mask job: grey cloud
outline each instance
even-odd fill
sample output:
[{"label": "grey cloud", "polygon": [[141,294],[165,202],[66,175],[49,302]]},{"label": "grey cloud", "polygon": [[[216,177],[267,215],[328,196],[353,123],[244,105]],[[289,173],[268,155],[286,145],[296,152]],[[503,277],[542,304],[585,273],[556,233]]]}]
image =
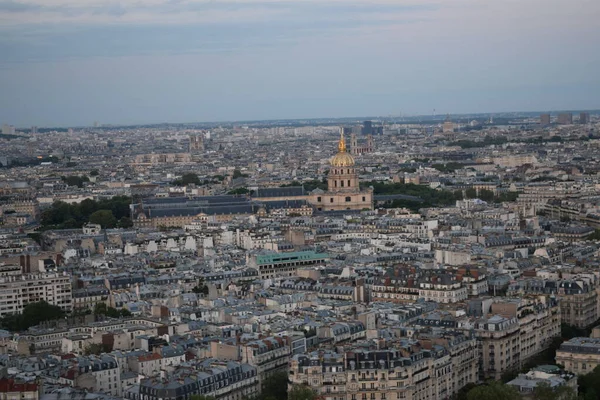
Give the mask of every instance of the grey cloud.
[{"label": "grey cloud", "polygon": [[11,13],[16,12],[20,12],[37,11],[44,8],[38,5],[26,4],[9,0],[0,1],[0,12],[7,12]]}]

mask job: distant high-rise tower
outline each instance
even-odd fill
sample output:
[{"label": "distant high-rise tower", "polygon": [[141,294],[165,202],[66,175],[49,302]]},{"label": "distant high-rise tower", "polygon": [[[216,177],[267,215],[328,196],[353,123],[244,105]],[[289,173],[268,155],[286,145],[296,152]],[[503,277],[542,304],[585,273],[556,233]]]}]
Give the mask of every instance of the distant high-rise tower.
[{"label": "distant high-rise tower", "polygon": [[558,124],[565,125],[569,125],[573,123],[573,117],[572,113],[560,113],[558,116],[557,120]]},{"label": "distant high-rise tower", "polygon": [[36,126],[32,126],[31,129],[31,134],[37,134],[38,132],[38,127]]},{"label": "distant high-rise tower", "polygon": [[550,114],[541,114],[540,117],[540,124],[544,126],[549,125],[550,125],[551,121],[551,119]]},{"label": "distant high-rise tower", "polygon": [[372,121],[364,121],[363,123],[362,134],[365,135],[369,135],[373,133]]},{"label": "distant high-rise tower", "polygon": [[5,124],[2,127],[2,133],[6,135],[14,135],[15,133],[15,128],[13,125]]},{"label": "distant high-rise tower", "polygon": [[196,153],[204,151],[203,135],[190,135],[189,138],[189,147],[190,153]]},{"label": "distant high-rise tower", "polygon": [[579,118],[579,123],[582,124],[586,124],[590,122],[590,120],[589,113],[585,112],[581,112]]}]

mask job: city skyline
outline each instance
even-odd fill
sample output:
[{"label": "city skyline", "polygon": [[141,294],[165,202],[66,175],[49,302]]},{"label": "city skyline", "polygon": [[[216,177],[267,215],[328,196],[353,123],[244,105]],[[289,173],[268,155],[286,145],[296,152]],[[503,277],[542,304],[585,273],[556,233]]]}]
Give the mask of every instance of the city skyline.
[{"label": "city skyline", "polygon": [[590,1],[577,1],[578,7],[564,1],[503,1],[485,5],[473,0],[415,2],[411,1],[245,1],[152,1],[140,6],[133,2],[20,0],[0,3],[0,48],[4,56],[0,62],[0,121],[19,126],[82,126],[98,121],[114,124],[160,123],[166,121],[220,121],[338,117],[353,115],[431,114],[433,108],[444,114],[598,108],[600,83],[592,66],[600,62],[600,56],[591,50],[600,30],[594,19],[600,5]]}]

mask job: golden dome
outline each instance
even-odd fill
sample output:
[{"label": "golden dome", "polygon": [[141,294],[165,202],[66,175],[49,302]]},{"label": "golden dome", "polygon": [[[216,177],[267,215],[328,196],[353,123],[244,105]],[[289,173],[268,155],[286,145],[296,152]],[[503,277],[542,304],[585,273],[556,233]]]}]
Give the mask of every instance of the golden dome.
[{"label": "golden dome", "polygon": [[353,157],[348,153],[344,152],[340,152],[333,157],[330,162],[333,167],[347,167],[354,166],[355,162]]},{"label": "golden dome", "polygon": [[338,153],[332,158],[330,162],[333,167],[345,167],[354,166],[355,162],[353,157],[348,153],[346,152],[346,148],[345,141],[343,133],[343,129],[340,129],[340,140],[338,144]]}]

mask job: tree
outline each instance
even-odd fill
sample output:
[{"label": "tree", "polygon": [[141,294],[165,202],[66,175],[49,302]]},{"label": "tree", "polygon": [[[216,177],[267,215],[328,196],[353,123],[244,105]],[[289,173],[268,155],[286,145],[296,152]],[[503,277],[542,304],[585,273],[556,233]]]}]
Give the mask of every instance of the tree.
[{"label": "tree", "polygon": [[593,398],[597,399],[596,394],[600,393],[600,365],[595,368],[589,373],[585,375],[579,376],[578,383],[579,393],[584,395],[585,400]]},{"label": "tree", "polygon": [[466,188],[465,194],[467,199],[472,199],[477,198],[477,192],[475,188],[468,188],[467,190]]},{"label": "tree", "polygon": [[271,375],[264,380],[262,386],[261,395],[261,399],[265,400],[270,399],[283,399],[287,398],[288,376],[285,372],[278,372]]},{"label": "tree", "polygon": [[1,325],[6,329],[10,331],[22,331],[27,329],[32,326],[36,326],[42,322],[60,319],[64,317],[65,314],[60,307],[52,305],[44,301],[28,304],[23,310],[22,314],[14,314],[6,316],[0,320]]},{"label": "tree", "polygon": [[455,190],[453,193],[456,200],[463,200],[464,196],[462,190]]},{"label": "tree", "polygon": [[101,302],[95,305],[93,313],[96,315],[106,315],[107,311],[107,306],[105,303]]},{"label": "tree", "polygon": [[61,178],[67,185],[72,186],[76,186],[80,188],[83,187],[84,182],[89,182],[89,178],[86,176],[70,176],[66,177]]},{"label": "tree", "polygon": [[476,385],[478,384],[472,383],[471,382],[466,384],[466,385],[459,389],[459,391],[452,396],[452,400],[467,400],[467,396],[469,391],[478,386]]},{"label": "tree", "polygon": [[99,355],[103,353],[107,353],[111,351],[110,346],[106,344],[94,343],[90,344],[84,348],[84,354],[87,355]]},{"label": "tree", "polygon": [[201,183],[199,177],[194,173],[186,173],[180,178],[173,181],[173,184],[177,186],[186,186],[190,184],[200,185]]},{"label": "tree", "polygon": [[596,229],[592,234],[586,237],[586,240],[591,240],[589,241],[596,240],[600,240],[600,229]]},{"label": "tree", "polygon": [[128,310],[122,307],[119,311],[115,308],[107,306],[105,303],[101,302],[97,303],[94,309],[94,315],[103,315],[112,318],[119,318],[132,316],[132,313]]},{"label": "tree", "polygon": [[593,388],[589,388],[585,393],[583,399],[586,400],[596,400],[599,398],[595,389]]},{"label": "tree", "polygon": [[498,382],[494,381],[486,385],[478,386],[470,390],[467,395],[467,400],[520,400],[521,398],[520,394],[514,387]]},{"label": "tree", "polygon": [[316,400],[316,393],[309,387],[305,385],[298,385],[294,384],[291,389],[288,393],[288,400]]},{"label": "tree", "polygon": [[208,295],[209,291],[209,289],[207,285],[205,283],[203,278],[201,276],[198,281],[198,283],[192,290],[193,293],[199,294]]},{"label": "tree", "polygon": [[95,169],[90,172],[90,176],[97,176],[99,175],[99,171]]},{"label": "tree", "polygon": [[118,225],[118,227],[123,228],[129,228],[133,226],[133,221],[128,217],[123,217],[119,220]]},{"label": "tree", "polygon": [[252,194],[252,191],[245,187],[241,187],[232,190],[227,193],[233,195]]},{"label": "tree", "polygon": [[91,214],[89,218],[89,222],[93,224],[99,224],[103,228],[113,228],[117,225],[117,220],[113,214],[111,210],[98,210]]},{"label": "tree", "polygon": [[488,202],[492,202],[493,201],[495,197],[494,192],[486,189],[481,189],[479,193],[479,198],[484,201]]},{"label": "tree", "polygon": [[240,170],[238,169],[234,169],[233,174],[233,179],[236,179],[241,177],[248,176],[243,174],[242,174]]}]

